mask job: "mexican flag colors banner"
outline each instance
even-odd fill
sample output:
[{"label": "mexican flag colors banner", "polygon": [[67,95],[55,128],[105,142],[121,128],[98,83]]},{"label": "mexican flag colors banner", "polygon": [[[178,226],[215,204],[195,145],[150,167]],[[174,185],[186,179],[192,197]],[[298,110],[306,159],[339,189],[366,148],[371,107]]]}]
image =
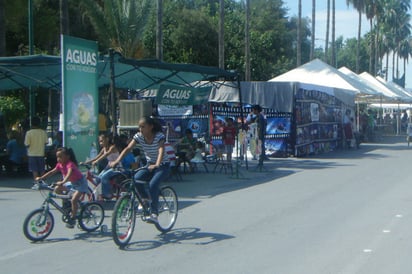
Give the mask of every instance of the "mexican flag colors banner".
[{"label": "mexican flag colors banner", "polygon": [[98,47],[97,42],[63,35],[61,37],[62,53],[61,52],[62,61],[62,98],[63,126],[64,124],[63,133],[64,146],[72,148],[78,161],[85,161],[89,154],[93,146],[96,147],[97,136],[98,132],[98,94],[97,73]]}]

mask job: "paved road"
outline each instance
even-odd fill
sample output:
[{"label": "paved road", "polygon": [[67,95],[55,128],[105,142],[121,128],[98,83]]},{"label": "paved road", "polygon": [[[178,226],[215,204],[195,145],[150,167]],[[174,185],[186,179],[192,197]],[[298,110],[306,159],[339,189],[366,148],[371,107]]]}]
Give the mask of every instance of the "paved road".
[{"label": "paved road", "polygon": [[[265,164],[266,172],[254,172],[255,163],[250,163],[249,171],[242,169],[237,179],[224,174],[197,174],[184,176],[184,182],[171,182],[178,192],[181,210],[175,229],[168,234],[160,235],[152,225],[138,222],[131,244],[124,250],[117,249],[108,233],[84,233],[78,229],[70,230],[65,228],[55,212],[56,227],[48,239],[40,243],[31,243],[22,235],[22,222],[27,213],[40,205],[41,199],[39,194],[29,189],[30,180],[26,179],[0,177],[0,204],[1,232],[0,264],[2,273],[243,273],[319,274],[334,273],[388,274],[410,273],[412,266],[409,256],[412,246],[412,178],[410,174],[412,159],[412,148],[407,147],[403,138],[386,138],[379,144],[365,144],[358,150],[334,152],[315,157],[274,159]],[[108,206],[106,224],[110,223],[110,204]]]}]

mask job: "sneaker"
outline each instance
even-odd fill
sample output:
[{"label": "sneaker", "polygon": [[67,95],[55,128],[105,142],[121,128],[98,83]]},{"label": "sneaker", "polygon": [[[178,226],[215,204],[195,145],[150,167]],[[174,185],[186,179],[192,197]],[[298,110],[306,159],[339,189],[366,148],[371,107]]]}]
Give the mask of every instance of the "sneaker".
[{"label": "sneaker", "polygon": [[151,215],[146,217],[146,221],[150,223],[158,223],[158,215],[156,214],[151,214]]},{"label": "sneaker", "polygon": [[143,212],[143,208],[142,204],[139,203],[136,210],[137,210],[137,213],[142,213]]},{"label": "sneaker", "polygon": [[68,222],[66,223],[66,227],[72,229],[74,228],[75,224],[75,220],[73,219],[72,219],[68,220]]}]

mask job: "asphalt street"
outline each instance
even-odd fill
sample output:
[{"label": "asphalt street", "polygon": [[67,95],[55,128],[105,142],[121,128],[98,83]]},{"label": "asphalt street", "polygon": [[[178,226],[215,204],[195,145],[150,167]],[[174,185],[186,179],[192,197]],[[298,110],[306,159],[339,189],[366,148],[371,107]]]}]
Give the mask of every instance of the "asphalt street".
[{"label": "asphalt street", "polygon": [[32,243],[23,236],[22,227],[24,219],[29,212],[41,205],[42,199],[39,193],[30,189],[32,183],[29,175],[18,174],[12,177],[0,175],[0,195],[1,241],[0,256],[1,273],[247,273],[312,274],[334,273],[386,274],[411,273],[412,261],[409,257],[412,247],[412,178],[410,174],[412,159],[412,147],[408,147],[403,136],[383,137],[379,143],[362,144],[359,150],[336,151],[304,158],[273,158],[265,162],[263,171],[256,170],[256,161],[249,161],[248,170],[243,164],[236,175],[204,173],[184,174],[182,182],[166,182],[174,187],[179,197],[180,212],[174,230],[162,236],[153,226],[137,220],[135,231],[131,242],[124,250],[117,248],[111,237],[110,220],[113,204],[105,203],[106,213],[105,223],[110,227],[108,232],[86,233],[77,228],[66,229],[57,212],[53,211],[56,222],[54,230],[44,242]]}]

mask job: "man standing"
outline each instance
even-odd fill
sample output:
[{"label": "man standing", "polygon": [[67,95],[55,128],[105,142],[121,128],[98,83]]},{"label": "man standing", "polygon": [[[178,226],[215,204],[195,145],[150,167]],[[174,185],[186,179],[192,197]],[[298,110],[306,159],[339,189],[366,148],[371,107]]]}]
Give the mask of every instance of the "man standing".
[{"label": "man standing", "polygon": [[29,167],[29,171],[31,171],[34,179],[38,177],[43,175],[45,171],[45,145],[47,144],[48,140],[46,131],[40,128],[40,117],[33,117],[31,120],[31,128],[26,134],[24,143],[27,148],[28,161]]},{"label": "man standing", "polygon": [[257,136],[260,153],[259,160],[259,164],[263,164],[263,160],[267,159],[266,158],[265,151],[265,141],[266,125],[266,121],[265,116],[261,113],[263,108],[259,105],[254,105],[252,108],[253,114],[257,116],[255,120],[257,124]]}]

